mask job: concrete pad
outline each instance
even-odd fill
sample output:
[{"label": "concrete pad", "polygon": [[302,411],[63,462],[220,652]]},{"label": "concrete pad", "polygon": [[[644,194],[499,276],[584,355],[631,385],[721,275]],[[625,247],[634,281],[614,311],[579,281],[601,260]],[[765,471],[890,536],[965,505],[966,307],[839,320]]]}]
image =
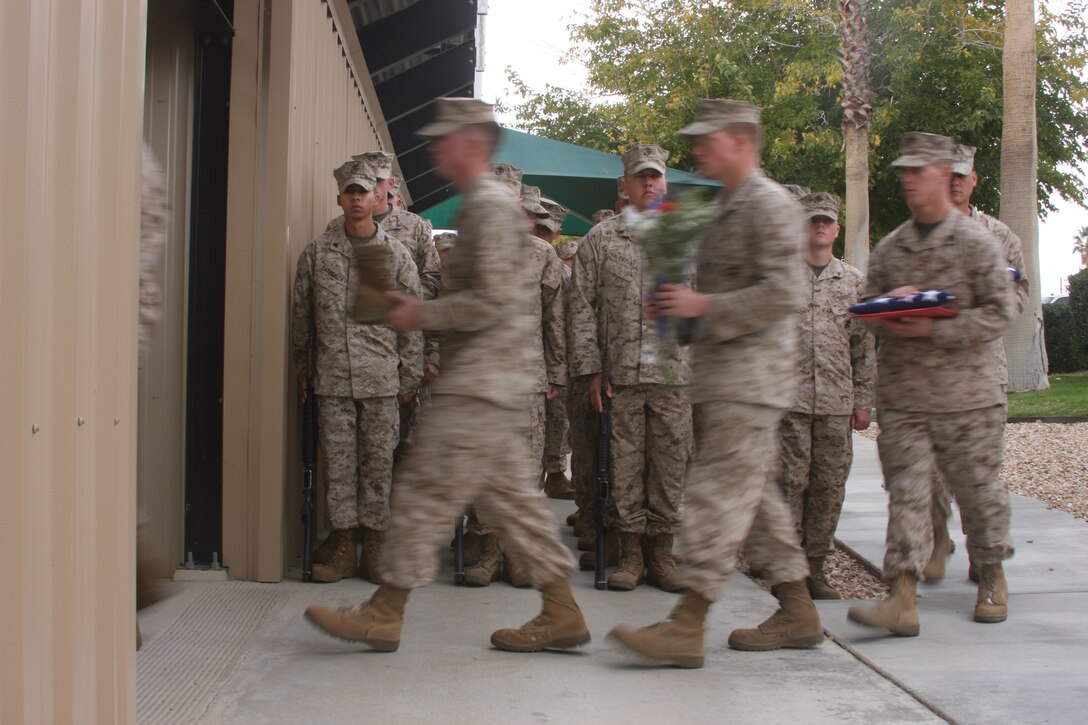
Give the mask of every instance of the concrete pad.
[{"label": "concrete pad", "polygon": [[[755,653],[729,651],[725,642],[732,627],[755,625],[775,609],[772,597],[742,575],[735,576],[709,618],[706,668],[693,670],[650,667],[624,656],[603,638],[615,623],[648,624],[665,616],[677,598],[647,586],[630,593],[593,590],[591,573],[577,574],[574,588],[595,639],[591,645],[570,653],[512,654],[491,649],[488,639],[494,629],[521,624],[539,612],[538,594],[499,583],[483,589],[453,587],[451,557],[446,553],[438,582],[411,595],[400,651],[391,654],[375,653],[325,637],[302,619],[302,611],[313,601],[347,606],[365,600],[376,587],[358,579],[325,586],[289,581],[274,586],[240,582],[178,585],[180,594],[140,613],[146,645],[138,656],[140,722],[262,723],[453,722],[493,723],[646,722],[932,723],[942,721],[925,706],[830,640],[814,650]],[[558,518],[565,517],[570,505],[550,502]],[[178,701],[176,682],[187,688],[188,701]],[[243,616],[252,611],[259,621],[249,623]],[[244,621],[252,630],[239,636]],[[211,633],[199,623],[211,621]],[[564,540],[573,545],[567,527]]]},{"label": "concrete pad", "polygon": [[[1010,590],[1009,621],[999,624],[979,624],[971,621],[977,587],[967,579],[967,551],[956,515],[949,528],[958,550],[949,560],[945,579],[938,582],[923,582],[919,587],[922,634],[917,638],[891,637],[849,622],[845,613],[851,602],[818,602],[825,628],[915,695],[960,723],[1007,722],[1042,723],[1083,722],[1088,700],[1088,620],[1088,526],[1081,520],[1033,500],[1012,495],[1012,532],[1017,555],[1004,564]],[[878,568],[882,566],[888,507],[874,442],[855,435],[855,458],[837,538]]]}]

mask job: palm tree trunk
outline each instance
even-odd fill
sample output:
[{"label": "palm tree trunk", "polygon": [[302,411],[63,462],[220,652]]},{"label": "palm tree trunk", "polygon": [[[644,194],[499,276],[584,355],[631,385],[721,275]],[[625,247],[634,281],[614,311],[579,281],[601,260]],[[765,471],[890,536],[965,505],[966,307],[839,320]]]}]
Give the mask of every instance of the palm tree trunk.
[{"label": "palm tree trunk", "polygon": [[1009,390],[1014,392],[1047,388],[1047,360],[1041,311],[1038,230],[1036,103],[1036,38],[1033,0],[1006,0],[1006,23],[1003,53],[1003,126],[1001,152],[1000,218],[1021,238],[1030,293],[1022,314],[1010,327],[1004,339],[1009,371]]},{"label": "palm tree trunk", "polygon": [[867,16],[868,0],[838,0],[842,41],[840,52],[843,71],[843,99],[844,117],[842,122],[846,167],[846,205],[845,260],[863,272],[867,269],[869,250],[868,155],[868,127],[870,111],[869,62],[870,58]]}]

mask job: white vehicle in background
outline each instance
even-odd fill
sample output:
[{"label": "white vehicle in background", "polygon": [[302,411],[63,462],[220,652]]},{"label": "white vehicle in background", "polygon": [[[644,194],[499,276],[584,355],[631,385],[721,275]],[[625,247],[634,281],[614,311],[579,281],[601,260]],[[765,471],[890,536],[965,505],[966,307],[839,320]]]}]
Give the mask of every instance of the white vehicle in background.
[{"label": "white vehicle in background", "polygon": [[1053,304],[1064,305],[1069,304],[1069,294],[1060,294],[1058,295],[1047,295],[1042,297],[1041,302],[1043,304]]}]

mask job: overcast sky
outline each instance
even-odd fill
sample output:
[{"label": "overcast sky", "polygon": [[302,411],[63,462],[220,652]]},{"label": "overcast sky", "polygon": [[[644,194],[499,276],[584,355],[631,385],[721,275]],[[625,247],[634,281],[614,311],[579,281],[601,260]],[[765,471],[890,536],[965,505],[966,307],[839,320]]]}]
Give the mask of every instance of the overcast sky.
[{"label": "overcast sky", "polygon": [[[482,81],[482,98],[491,102],[504,99],[515,102],[506,79],[506,68],[513,68],[531,88],[542,90],[547,83],[574,89],[582,88],[586,81],[586,71],[579,63],[562,63],[572,45],[567,27],[578,20],[586,5],[585,0],[548,0],[544,2],[528,2],[524,0],[489,0],[485,34],[485,68]],[[1040,225],[1040,253],[1041,291],[1044,295],[1065,291],[1065,277],[1080,270],[1079,257],[1072,252],[1073,237],[1081,227],[1088,225],[1088,210],[1059,201],[1059,211]],[[500,119],[512,126],[512,116]]]}]

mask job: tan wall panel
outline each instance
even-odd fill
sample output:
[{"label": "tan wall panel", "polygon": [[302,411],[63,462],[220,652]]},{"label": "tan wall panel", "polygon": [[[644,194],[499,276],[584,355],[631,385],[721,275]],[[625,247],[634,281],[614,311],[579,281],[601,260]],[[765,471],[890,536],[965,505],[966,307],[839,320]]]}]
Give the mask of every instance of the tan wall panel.
[{"label": "tan wall panel", "polygon": [[4,218],[4,242],[0,249],[0,376],[11,383],[0,392],[0,460],[5,461],[0,527],[0,551],[5,552],[4,583],[0,595],[0,723],[77,722],[130,722],[134,720],[134,575],[137,249],[145,15],[143,0],[1,0],[0,5],[0,162],[6,170],[0,191],[0,218]]},{"label": "tan wall panel", "polygon": [[343,0],[332,0],[338,11],[330,18],[329,6],[321,0],[240,0],[236,3],[228,209],[227,293],[224,404],[224,557],[233,577],[275,582],[299,553],[301,539],[298,514],[301,503],[295,371],[290,368],[288,353],[290,291],[297,259],[306,244],[338,212],[331,170],[353,153],[378,148],[380,142],[359,93],[344,93],[355,85],[335,18],[346,17]]},{"label": "tan wall panel", "polygon": [[140,362],[138,409],[138,502],[152,524],[146,528],[145,540],[157,555],[152,561],[161,569],[151,573],[166,577],[184,557],[184,451],[186,330],[189,209],[194,48],[192,23],[183,7],[172,0],[151,0],[148,12],[146,76],[143,134],[163,166],[172,214],[157,278],[162,292],[162,320]]}]

